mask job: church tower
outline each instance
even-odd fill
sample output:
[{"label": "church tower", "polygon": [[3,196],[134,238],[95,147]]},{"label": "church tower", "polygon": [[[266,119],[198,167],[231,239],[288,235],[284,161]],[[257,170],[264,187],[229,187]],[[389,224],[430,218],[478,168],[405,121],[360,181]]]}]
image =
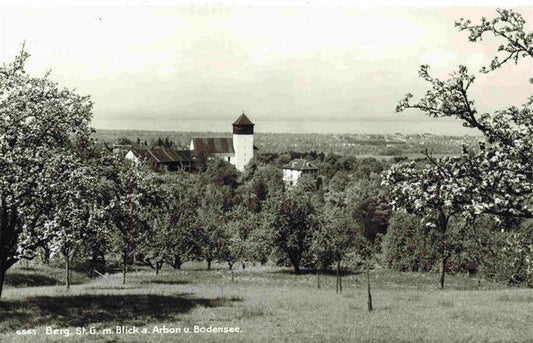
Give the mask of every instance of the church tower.
[{"label": "church tower", "polygon": [[242,172],[244,168],[253,157],[254,149],[254,125],[244,113],[244,110],[242,114],[233,124],[233,144],[235,155],[235,165],[237,169]]}]

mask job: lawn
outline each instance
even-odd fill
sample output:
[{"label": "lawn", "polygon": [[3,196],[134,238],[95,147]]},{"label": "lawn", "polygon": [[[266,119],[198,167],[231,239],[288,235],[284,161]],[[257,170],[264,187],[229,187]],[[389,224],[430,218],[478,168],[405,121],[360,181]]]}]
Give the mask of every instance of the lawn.
[{"label": "lawn", "polygon": [[[122,286],[120,274],[113,274],[106,278],[89,279],[79,275],[76,283],[68,292],[62,285],[55,285],[50,279],[60,280],[60,269],[54,274],[51,269],[14,270],[7,273],[14,275],[25,274],[27,282],[8,286],[4,291],[0,305],[0,342],[307,342],[533,342],[533,290],[512,288],[464,276],[448,277],[445,291],[437,288],[437,275],[399,273],[382,269],[374,270],[371,275],[375,310],[369,314],[366,309],[366,281],[362,275],[345,275],[343,281],[344,290],[341,295],[335,294],[335,276],[322,276],[322,289],[316,289],[316,276],[312,273],[294,276],[289,270],[275,267],[254,267],[235,271],[233,283],[228,269],[203,270],[201,264],[190,264],[180,271],[165,269],[157,277],[151,270],[140,270],[128,275],[127,284]],[[237,332],[193,333],[195,325],[203,330],[210,328]],[[116,333],[116,326],[128,326],[129,330],[139,329],[139,334]],[[16,330],[35,330],[29,334],[17,334]],[[60,330],[47,335],[47,328]],[[77,334],[76,330],[85,329],[87,333]],[[35,286],[38,281],[44,281],[44,286]],[[189,328],[192,332],[184,333],[185,328]],[[29,275],[35,275],[35,283]],[[102,333],[109,328],[111,333]]]}]

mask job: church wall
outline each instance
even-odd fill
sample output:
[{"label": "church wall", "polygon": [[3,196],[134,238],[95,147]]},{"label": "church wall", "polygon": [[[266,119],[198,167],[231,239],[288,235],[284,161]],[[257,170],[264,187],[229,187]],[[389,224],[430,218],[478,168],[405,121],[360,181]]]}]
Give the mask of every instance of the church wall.
[{"label": "church wall", "polygon": [[248,162],[252,159],[253,155],[254,138],[254,134],[233,134],[233,143],[235,154],[235,164],[236,168],[240,171],[244,171],[244,168]]}]

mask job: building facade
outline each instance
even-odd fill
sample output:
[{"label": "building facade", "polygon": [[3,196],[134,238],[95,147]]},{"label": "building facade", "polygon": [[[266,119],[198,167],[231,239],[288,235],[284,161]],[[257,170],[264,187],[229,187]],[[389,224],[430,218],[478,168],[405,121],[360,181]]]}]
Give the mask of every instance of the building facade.
[{"label": "building facade", "polygon": [[318,171],[318,168],[308,161],[304,159],[295,159],[283,166],[282,167],[283,176],[283,180],[289,187],[297,184],[299,178],[303,175],[307,174],[312,175],[316,175]]}]

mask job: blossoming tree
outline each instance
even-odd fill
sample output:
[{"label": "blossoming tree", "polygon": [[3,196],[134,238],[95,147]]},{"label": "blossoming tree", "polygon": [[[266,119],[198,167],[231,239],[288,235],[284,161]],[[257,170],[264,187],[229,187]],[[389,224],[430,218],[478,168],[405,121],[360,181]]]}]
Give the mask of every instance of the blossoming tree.
[{"label": "blossoming tree", "polygon": [[43,77],[33,77],[27,74],[24,67],[29,55],[23,48],[11,63],[0,66],[0,296],[6,271],[24,255],[28,254],[43,240],[52,239],[44,225],[55,205],[47,200],[56,189],[57,183],[65,175],[76,171],[76,168],[57,168],[66,160],[83,152],[84,147],[89,144],[91,111],[92,105],[89,97],[78,95],[67,89],[62,89],[48,78],[48,73]]},{"label": "blossoming tree", "polygon": [[[384,174],[383,183],[391,189],[393,206],[423,215],[426,225],[445,235],[450,216],[459,215],[471,220],[484,213],[500,217],[533,218],[532,200],[533,180],[533,96],[521,107],[512,106],[504,110],[479,114],[468,92],[476,79],[465,66],[460,66],[448,80],[441,80],[430,75],[428,65],[422,65],[418,75],[432,86],[418,101],[413,101],[413,94],[408,94],[397,104],[396,111],[401,112],[408,109],[420,110],[432,118],[449,117],[461,120],[464,126],[479,130],[486,138],[475,151],[469,151],[465,148],[461,157],[433,158],[426,150],[427,164],[421,167],[412,162],[395,165]],[[525,32],[525,21],[520,14],[511,10],[498,9],[496,18],[489,20],[483,17],[478,25],[473,25],[471,21],[462,19],[455,23],[459,31],[468,31],[470,42],[478,42],[486,35],[492,35],[503,40],[498,49],[498,56],[494,57],[489,66],[481,69],[480,73],[490,73],[510,61],[517,63],[521,60],[533,57],[533,32]],[[443,251],[441,282],[443,288],[446,252]]]}]

